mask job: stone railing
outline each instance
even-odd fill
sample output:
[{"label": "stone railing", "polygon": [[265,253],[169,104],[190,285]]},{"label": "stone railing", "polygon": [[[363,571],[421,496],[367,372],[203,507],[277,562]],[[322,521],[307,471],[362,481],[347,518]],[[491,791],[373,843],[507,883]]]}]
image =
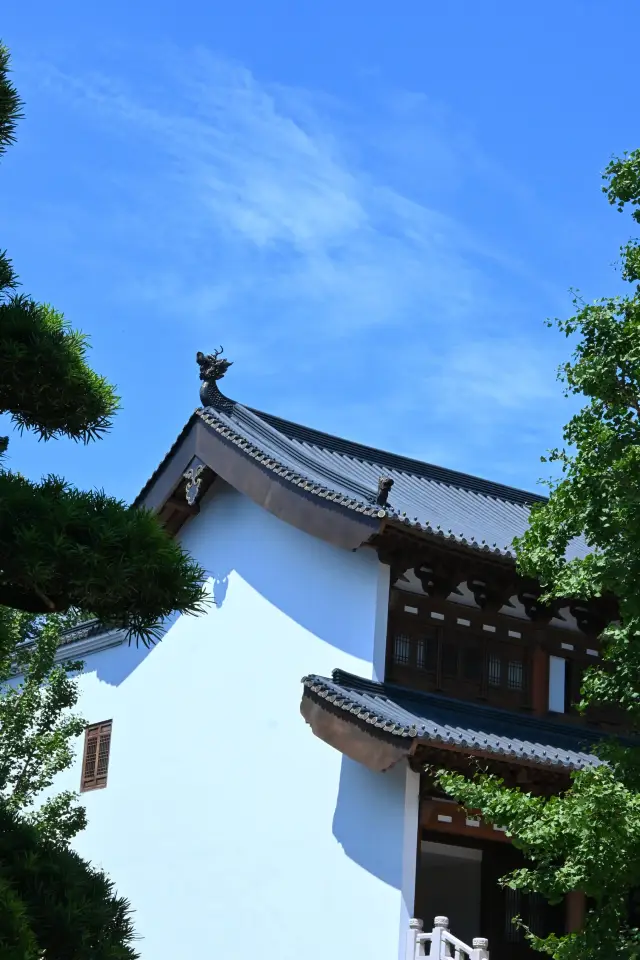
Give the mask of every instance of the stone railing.
[{"label": "stone railing", "polygon": [[435,960],[489,960],[488,941],[483,938],[474,938],[470,947],[450,933],[448,917],[437,916],[434,921],[434,926],[432,932],[424,932],[423,921],[416,919],[410,920],[410,927],[407,938],[406,960],[419,960],[419,958],[429,958]]}]

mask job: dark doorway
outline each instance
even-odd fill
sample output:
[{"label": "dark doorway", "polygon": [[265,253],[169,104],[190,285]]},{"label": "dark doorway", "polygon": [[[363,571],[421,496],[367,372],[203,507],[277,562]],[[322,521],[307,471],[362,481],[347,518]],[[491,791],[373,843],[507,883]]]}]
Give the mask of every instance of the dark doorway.
[{"label": "dark doorway", "polygon": [[449,916],[451,933],[470,945],[474,937],[488,937],[491,960],[532,960],[540,955],[530,949],[523,930],[512,922],[518,915],[536,934],[544,936],[551,932],[564,933],[565,913],[563,904],[553,908],[540,897],[524,895],[500,886],[499,879],[524,863],[521,853],[509,844],[463,838],[425,831],[422,835],[418,860],[415,915],[424,920],[425,929],[431,929],[435,915]]},{"label": "dark doorway", "polygon": [[441,842],[423,841],[420,849],[416,890],[416,912],[424,921],[425,929],[432,929],[435,916],[442,915],[449,917],[451,933],[468,944],[476,937],[482,936],[481,919],[482,849]]},{"label": "dark doorway", "polygon": [[529,946],[524,930],[513,922],[518,915],[537,936],[545,936],[552,932],[563,934],[565,927],[565,908],[563,903],[553,907],[544,899],[535,895],[528,895],[499,885],[499,879],[518,867],[523,866],[525,862],[520,852],[508,843],[488,844],[483,862],[482,897],[482,914],[489,941],[492,960],[532,960],[540,955]]}]

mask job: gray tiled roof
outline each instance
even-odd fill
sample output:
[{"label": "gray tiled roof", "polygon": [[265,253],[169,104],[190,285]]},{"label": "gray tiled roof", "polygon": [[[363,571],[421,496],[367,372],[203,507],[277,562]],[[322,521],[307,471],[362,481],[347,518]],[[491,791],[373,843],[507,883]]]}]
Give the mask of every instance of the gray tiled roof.
[{"label": "gray tiled roof", "polygon": [[372,736],[378,730],[393,736],[428,741],[435,745],[445,744],[483,753],[489,753],[539,764],[577,769],[602,762],[587,751],[599,736],[591,732],[477,704],[461,701],[434,694],[424,694],[390,684],[375,683],[341,671],[334,671],[331,679],[313,675],[302,678],[304,687],[319,699],[330,703],[332,707],[371,726]]},{"label": "gray tiled roof", "polygon": [[73,627],[69,628],[62,633],[61,645],[67,645],[99,634],[108,632],[109,628],[96,619],[91,619],[80,623]]},{"label": "gray tiled roof", "polygon": [[303,445],[281,433],[256,413],[238,404],[231,413],[210,407],[197,411],[202,420],[223,437],[282,478],[312,494],[370,516],[384,518],[388,513],[375,503],[376,491],[354,477],[341,473],[330,465],[322,462],[313,451],[306,450]]},{"label": "gray tiled roof", "polygon": [[[315,495],[372,517],[388,518],[431,534],[481,550],[509,557],[514,538],[523,534],[527,528],[530,505],[543,501],[545,497],[338,438],[238,404],[220,394],[216,405],[200,409],[197,413],[210,427],[284,479]],[[381,474],[390,477],[394,482],[385,509],[376,504],[377,485]],[[569,557],[587,553],[586,544],[578,540],[570,549]]]}]

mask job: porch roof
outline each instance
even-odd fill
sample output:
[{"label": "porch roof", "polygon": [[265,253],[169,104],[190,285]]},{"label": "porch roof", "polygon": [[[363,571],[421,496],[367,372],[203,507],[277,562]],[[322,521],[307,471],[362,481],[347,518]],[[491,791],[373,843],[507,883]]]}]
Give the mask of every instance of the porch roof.
[{"label": "porch roof", "polygon": [[499,755],[504,758],[558,768],[579,769],[603,762],[588,751],[603,735],[584,728],[572,727],[478,704],[461,701],[435,694],[422,693],[387,683],[376,683],[336,669],[331,678],[312,675],[303,678],[304,696],[313,700],[322,707],[365,729],[368,734],[393,742],[408,754],[415,743],[450,746],[475,753]]}]

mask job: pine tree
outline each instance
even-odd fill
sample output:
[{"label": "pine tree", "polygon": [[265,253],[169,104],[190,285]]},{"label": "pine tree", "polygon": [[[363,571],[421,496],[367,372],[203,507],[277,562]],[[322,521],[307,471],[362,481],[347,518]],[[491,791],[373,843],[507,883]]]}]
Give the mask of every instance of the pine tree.
[{"label": "pine tree", "polygon": [[[82,492],[54,475],[35,483],[12,471],[0,468],[0,605],[34,614],[61,613],[71,609],[88,610],[103,622],[126,627],[131,634],[148,642],[156,635],[161,619],[174,611],[192,613],[202,610],[204,573],[167,534],[150,512],[129,506],[100,491]],[[86,443],[102,436],[109,429],[119,401],[112,386],[87,364],[87,337],[70,327],[61,312],[18,291],[17,275],[6,253],[0,253],[0,412],[8,414],[18,430],[31,430],[44,440],[62,436]],[[9,53],[0,44],[0,158],[15,139],[16,127],[23,105],[9,76]],[[8,439],[0,437],[0,456],[7,450]]]},{"label": "pine tree", "polygon": [[97,870],[71,850],[45,839],[34,825],[23,821],[0,800],[0,956],[5,960],[133,960],[140,956],[133,948],[135,937],[130,904],[115,892],[114,885],[101,870]]},{"label": "pine tree", "polygon": [[[115,894],[112,881],[70,850],[67,842],[85,825],[85,814],[74,793],[64,792],[41,799],[73,758],[73,743],[85,725],[73,711],[79,695],[74,675],[81,665],[56,660],[63,628],[87,610],[104,623],[121,626],[145,642],[153,640],[162,619],[171,612],[197,613],[204,604],[204,573],[165,532],[151,512],[135,509],[100,492],[81,492],[53,475],[38,484],[0,467],[0,957],[13,960],[136,960],[130,904]],[[18,430],[32,430],[43,440],[64,436],[85,443],[101,437],[109,428],[119,402],[111,385],[87,364],[87,339],[68,325],[60,311],[18,292],[18,279],[6,253],[0,253],[0,411],[9,415]],[[0,43],[0,157],[13,141],[23,105],[9,77],[9,53]],[[8,438],[0,439],[0,458],[7,450]]]}]

